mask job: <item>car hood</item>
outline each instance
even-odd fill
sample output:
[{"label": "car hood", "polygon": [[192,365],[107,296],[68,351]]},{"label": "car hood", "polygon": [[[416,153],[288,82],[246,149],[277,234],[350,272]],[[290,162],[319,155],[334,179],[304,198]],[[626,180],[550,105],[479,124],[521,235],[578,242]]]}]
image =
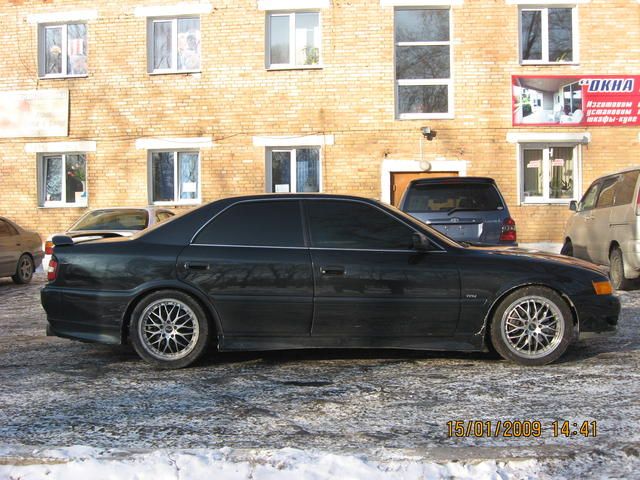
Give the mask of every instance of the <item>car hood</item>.
[{"label": "car hood", "polygon": [[554,263],[583,268],[605,275],[607,275],[607,270],[604,268],[587,261],[572,257],[534,250],[530,250],[514,247],[491,247],[471,246],[466,249],[500,255],[523,258],[522,257],[540,260],[545,260]]}]

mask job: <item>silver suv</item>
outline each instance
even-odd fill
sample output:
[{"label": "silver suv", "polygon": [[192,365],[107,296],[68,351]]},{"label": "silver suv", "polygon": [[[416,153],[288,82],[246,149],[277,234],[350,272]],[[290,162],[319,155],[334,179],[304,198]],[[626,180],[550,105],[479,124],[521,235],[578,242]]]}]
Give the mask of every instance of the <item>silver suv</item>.
[{"label": "silver suv", "polygon": [[640,218],[638,182],[640,166],[602,177],[594,181],[579,202],[572,201],[569,208],[575,212],[570,218],[565,229],[564,242],[561,253],[565,255],[578,257],[602,265],[609,265],[612,284],[617,289],[628,289],[631,285],[630,280],[640,277]]}]

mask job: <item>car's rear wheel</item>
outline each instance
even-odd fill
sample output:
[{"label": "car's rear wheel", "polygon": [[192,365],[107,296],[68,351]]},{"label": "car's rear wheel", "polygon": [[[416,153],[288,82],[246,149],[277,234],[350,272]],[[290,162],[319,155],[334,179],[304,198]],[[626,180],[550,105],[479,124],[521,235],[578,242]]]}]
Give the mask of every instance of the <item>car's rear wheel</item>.
[{"label": "car's rear wheel", "polygon": [[532,286],[517,290],[503,299],[494,313],[491,324],[491,341],[497,352],[504,358],[520,364],[533,366],[548,364],[558,359],[566,350],[573,336],[573,318],[568,304],[555,291],[544,287]]},{"label": "car's rear wheel", "polygon": [[16,268],[15,274],[11,277],[14,283],[19,284],[27,284],[32,280],[35,269],[35,265],[33,260],[29,254],[23,254],[19,259]]},{"label": "car's rear wheel", "polygon": [[196,361],[205,352],[210,336],[208,319],[203,309],[198,302],[188,295],[182,292],[171,290],[162,290],[149,295],[140,302],[133,311],[130,326],[130,338],[135,349],[142,359],[156,367],[173,369],[185,367]]},{"label": "car's rear wheel", "polygon": [[613,287],[618,290],[625,290],[631,287],[631,281],[625,277],[624,270],[624,262],[622,252],[618,247],[614,247],[611,252],[609,257],[610,265],[610,274],[609,274],[611,281]]},{"label": "car's rear wheel", "polygon": [[569,256],[574,256],[572,243],[570,239],[567,239],[562,247],[562,248],[560,252],[562,255]]}]

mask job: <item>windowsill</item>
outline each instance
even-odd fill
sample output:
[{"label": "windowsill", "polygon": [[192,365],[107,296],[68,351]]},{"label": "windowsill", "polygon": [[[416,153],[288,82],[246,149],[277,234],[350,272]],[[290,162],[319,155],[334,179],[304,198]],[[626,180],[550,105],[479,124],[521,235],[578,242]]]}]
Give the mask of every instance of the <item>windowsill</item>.
[{"label": "windowsill", "polygon": [[87,78],[90,76],[87,74],[83,74],[79,75],[54,75],[38,76],[39,80],[44,80],[63,79],[83,78]]},{"label": "windowsill", "polygon": [[153,71],[147,73],[150,75],[154,75],[152,76],[161,75],[172,75],[181,74],[185,75],[200,74],[201,70],[168,70],[164,71]]},{"label": "windowsill", "polygon": [[187,201],[176,202],[172,201],[166,201],[152,202],[151,205],[157,206],[161,206],[165,207],[172,206],[178,207],[183,206],[192,206],[201,205],[202,201],[203,200],[197,199],[199,200]]},{"label": "windowsill", "polygon": [[50,209],[63,208],[67,209],[78,208],[88,208],[88,204],[62,204],[48,205],[44,204],[46,205],[39,205],[38,208],[41,209]]},{"label": "windowsill", "polygon": [[570,198],[572,199],[534,199],[521,201],[520,204],[521,206],[532,205],[551,205],[568,206],[570,202],[577,199]]},{"label": "windowsill", "polygon": [[276,66],[270,66],[265,69],[268,71],[272,71],[295,70],[320,70],[324,68],[324,64],[319,64],[317,65],[298,65]]},{"label": "windowsill", "polygon": [[554,62],[534,61],[530,61],[526,62],[521,60],[520,66],[578,66],[581,64],[577,61],[567,62]]},{"label": "windowsill", "polygon": [[437,119],[454,119],[454,113],[425,113],[421,114],[417,113],[415,114],[401,114],[396,117],[396,121],[414,120]]}]

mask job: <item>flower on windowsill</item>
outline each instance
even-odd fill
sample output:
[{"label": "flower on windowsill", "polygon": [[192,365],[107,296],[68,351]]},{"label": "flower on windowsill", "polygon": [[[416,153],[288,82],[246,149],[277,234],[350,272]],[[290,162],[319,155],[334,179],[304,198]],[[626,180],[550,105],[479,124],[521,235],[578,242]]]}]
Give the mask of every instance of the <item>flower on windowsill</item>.
[{"label": "flower on windowsill", "polygon": [[54,45],[50,48],[50,53],[53,55],[57,55],[55,56],[61,55],[62,51],[60,46],[56,45]]}]

